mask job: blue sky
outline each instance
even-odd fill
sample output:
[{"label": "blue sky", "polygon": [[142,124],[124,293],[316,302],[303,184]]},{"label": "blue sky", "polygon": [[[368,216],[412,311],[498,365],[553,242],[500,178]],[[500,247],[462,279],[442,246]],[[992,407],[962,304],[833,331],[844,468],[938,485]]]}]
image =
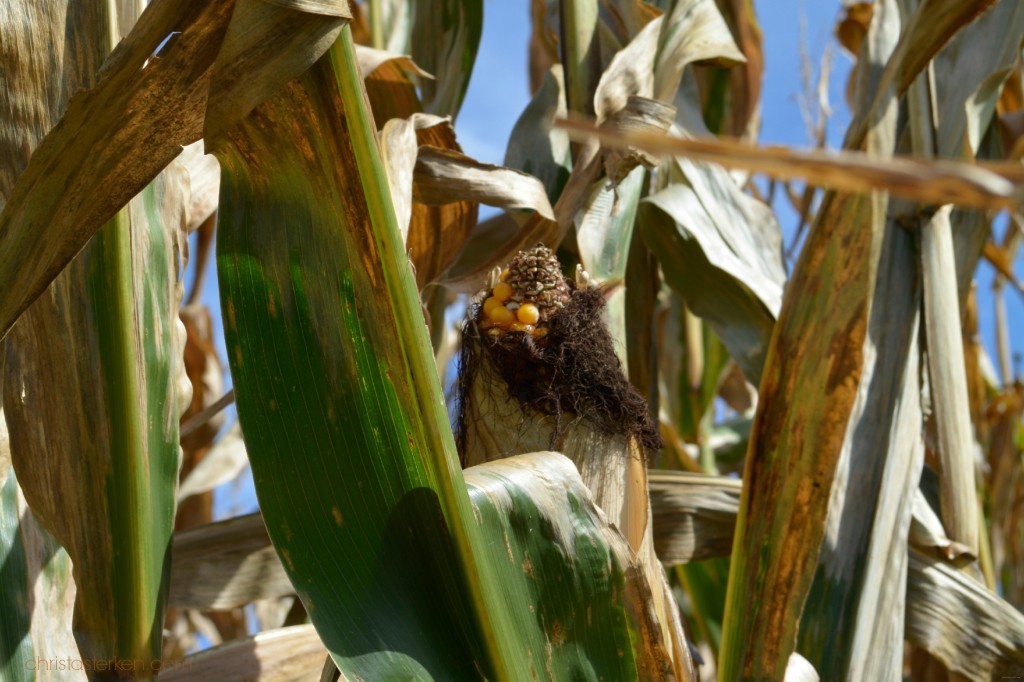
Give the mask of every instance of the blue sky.
[{"label": "blue sky", "polygon": [[[803,45],[815,68],[815,79],[823,53],[831,46],[831,74],[828,91],[833,113],[829,126],[829,145],[838,147],[850,118],[843,95],[851,62],[834,41],[832,33],[840,2],[785,0],[755,0],[755,8],[764,33],[766,66],[762,94],[761,142],[805,146],[811,144],[798,101],[801,67],[800,50]],[[529,97],[526,54],[529,31],[529,2],[504,0],[485,0],[484,31],[474,73],[457,126],[458,138],[466,153],[481,161],[501,164],[510,132]],[[248,471],[240,480],[218,491],[214,514],[219,518],[252,511],[256,506],[251,477]],[[994,354],[992,298],[990,291],[994,272],[984,265],[978,277],[979,313],[982,338],[992,358]],[[1007,300],[1014,351],[1024,351],[1024,307],[1021,296],[1008,290]],[[214,310],[217,341],[224,358],[216,290],[208,285],[202,299]],[[777,202],[776,208],[785,233],[791,236],[797,218],[786,202]],[[1019,278],[1024,278],[1024,263],[1019,258],[1015,268]]]}]

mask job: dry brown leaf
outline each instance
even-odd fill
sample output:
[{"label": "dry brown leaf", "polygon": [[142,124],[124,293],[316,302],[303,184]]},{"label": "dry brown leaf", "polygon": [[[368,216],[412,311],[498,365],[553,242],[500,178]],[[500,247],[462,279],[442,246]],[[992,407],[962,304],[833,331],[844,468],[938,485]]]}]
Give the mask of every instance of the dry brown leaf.
[{"label": "dry brown leaf", "polygon": [[[461,199],[440,205],[430,205],[417,201],[413,201],[410,228],[406,243],[407,249],[412,255],[418,285],[422,290],[427,284],[435,282],[453,263],[462,249],[477,223],[478,213],[478,202]],[[456,140],[454,131],[448,119],[424,119],[423,124],[416,127],[417,145],[462,152]],[[444,124],[428,125],[431,120],[444,121]],[[412,187],[415,194],[415,179]]]},{"label": "dry brown leaf", "polygon": [[760,121],[761,93],[764,68],[764,52],[762,32],[754,12],[752,0],[729,0],[725,4],[727,20],[730,24],[739,49],[746,59],[746,63],[730,70],[728,119],[722,129],[725,134],[752,140],[757,134]]},{"label": "dry brown leaf", "polygon": [[836,27],[836,37],[841,46],[847,50],[850,55],[856,59],[860,53],[860,49],[869,27],[873,11],[873,4],[869,2],[847,2],[843,8],[844,12]]},{"label": "dry brown leaf", "polygon": [[529,63],[530,85],[531,94],[535,94],[541,87],[545,73],[560,60],[558,52],[557,40],[557,33],[551,29],[547,22],[548,4],[545,0],[531,0],[530,14],[532,19],[529,46]]},{"label": "dry brown leaf", "polygon": [[351,15],[347,0],[291,0],[286,3],[264,3],[259,0],[236,0],[237,8],[233,13],[215,62],[202,136],[209,142],[208,152],[216,151],[213,143],[284,85],[306,70],[330,48]]},{"label": "dry brown leaf", "polygon": [[[17,285],[0,306],[0,336],[6,333],[19,314],[42,292],[99,227],[105,223],[181,151],[181,146],[200,139],[213,64],[235,3],[223,0],[209,3],[155,2],[102,66],[96,86],[73,97],[62,118],[35,151],[0,214],[0,269]],[[26,202],[25,198],[38,192],[53,197],[53,202]],[[172,28],[181,33],[151,59]]]},{"label": "dry brown leaf", "polygon": [[828,189],[851,192],[887,191],[892,195],[927,204],[951,204],[986,209],[1015,209],[1024,197],[1024,183],[1018,181],[1022,170],[1010,164],[970,164],[941,160],[925,160],[903,157],[879,160],[860,152],[848,151],[828,153],[816,150],[797,151],[789,147],[751,145],[740,141],[721,139],[688,139],[647,132],[623,133],[598,127],[591,123],[570,119],[560,119],[555,125],[567,130],[576,139],[595,138],[608,147],[619,148],[635,147],[651,154],[682,157],[719,164],[727,168],[762,173],[771,177],[785,180],[800,179]]},{"label": "dry brown leaf", "polygon": [[1024,293],[1024,286],[1017,278],[1013,269],[1013,263],[1007,251],[1001,247],[991,242],[986,242],[984,246],[983,255],[993,268],[1008,281],[1019,291]]}]

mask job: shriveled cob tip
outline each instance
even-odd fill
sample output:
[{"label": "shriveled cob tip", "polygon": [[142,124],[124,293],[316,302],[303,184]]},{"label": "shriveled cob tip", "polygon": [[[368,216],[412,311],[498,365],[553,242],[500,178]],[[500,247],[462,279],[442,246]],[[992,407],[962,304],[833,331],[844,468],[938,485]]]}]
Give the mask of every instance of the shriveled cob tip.
[{"label": "shriveled cob tip", "polygon": [[561,272],[560,264],[552,251],[542,244],[518,253],[504,270],[481,307],[479,325],[493,336],[499,336],[507,332],[525,332],[537,337],[547,334],[546,323],[569,302],[571,293],[568,282]]}]

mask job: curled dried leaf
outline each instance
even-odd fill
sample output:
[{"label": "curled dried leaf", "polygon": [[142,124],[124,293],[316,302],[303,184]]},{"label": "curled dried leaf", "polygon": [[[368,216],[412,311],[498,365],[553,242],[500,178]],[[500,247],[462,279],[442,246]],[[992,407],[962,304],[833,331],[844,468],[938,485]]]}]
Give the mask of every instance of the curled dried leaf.
[{"label": "curled dried leaf", "polygon": [[1001,163],[971,164],[940,160],[927,160],[905,157],[879,159],[858,151],[828,152],[813,150],[800,151],[780,146],[758,146],[727,139],[686,139],[657,133],[612,131],[580,120],[562,119],[555,124],[565,129],[576,139],[596,138],[606,147],[627,148],[634,147],[651,154],[670,155],[719,164],[727,168],[761,173],[782,180],[799,178],[829,189],[851,192],[887,191],[892,195],[927,204],[948,204],[987,209],[1016,209],[1024,198],[1024,180],[1018,165]]}]

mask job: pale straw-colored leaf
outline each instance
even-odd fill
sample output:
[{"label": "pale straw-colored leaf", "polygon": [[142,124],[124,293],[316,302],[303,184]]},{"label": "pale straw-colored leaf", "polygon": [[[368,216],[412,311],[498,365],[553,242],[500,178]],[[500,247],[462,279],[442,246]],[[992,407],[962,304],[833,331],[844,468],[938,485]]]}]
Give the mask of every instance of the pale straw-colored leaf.
[{"label": "pale straw-colored leaf", "polygon": [[738,480],[697,474],[652,470],[649,477],[655,545],[659,557],[669,565],[728,555],[731,549],[736,515],[742,483]]},{"label": "pale straw-colored leaf", "polygon": [[237,421],[231,427],[188,474],[181,484],[178,491],[178,500],[179,504],[188,497],[210,491],[220,485],[236,479],[248,462],[240,427]]},{"label": "pale straw-colored leaf", "polygon": [[420,148],[416,163],[413,195],[415,200],[428,205],[444,204],[462,200],[469,200],[511,210],[530,210],[549,220],[554,220],[554,211],[548,199],[543,185],[534,177],[522,172],[476,161],[461,153],[424,145]]},{"label": "pale straw-colored leaf", "polygon": [[367,77],[387,62],[394,62],[407,73],[423,78],[432,78],[431,74],[421,68],[407,55],[393,53],[388,51],[365,46],[357,45],[356,52],[361,72],[364,78]]},{"label": "pale straw-colored leaf", "polygon": [[419,149],[417,131],[425,130],[436,126],[445,126],[454,138],[450,119],[431,115],[417,113],[406,119],[391,119],[386,123],[381,131],[382,158],[387,170],[389,186],[403,240],[407,239],[413,214],[414,172]]},{"label": "pale straw-colored leaf", "polygon": [[169,603],[173,606],[206,610],[221,610],[239,607],[260,599],[274,598],[293,594],[294,590],[271,543],[261,516],[256,513],[184,530],[174,535]]},{"label": "pale straw-colored leaf", "polygon": [[820,678],[817,672],[809,661],[798,653],[794,652],[790,656],[787,664],[784,678],[784,682],[819,682]]},{"label": "pale straw-colored leaf", "polygon": [[414,125],[411,120],[395,118],[386,122],[380,133],[382,159],[387,170],[390,192],[403,241],[407,239],[412,212],[413,192],[413,174],[416,163],[418,145]]},{"label": "pale straw-colored leaf", "polygon": [[924,312],[929,378],[936,435],[936,449],[940,462],[941,507],[944,524],[952,539],[964,545],[969,553],[976,556],[978,552],[979,517],[975,478],[975,446],[969,408],[956,278],[949,275],[955,271],[952,230],[949,219],[951,207],[947,205],[937,211],[921,229],[921,243],[924,289]]},{"label": "pale straw-colored leaf", "polygon": [[914,494],[913,503],[913,518],[910,528],[909,542],[910,546],[929,554],[937,556],[958,566],[969,563],[975,559],[964,544],[955,542],[948,537],[940,519],[929,504],[921,491],[917,490]]},{"label": "pale straw-colored leaf", "polygon": [[[1024,616],[1012,606],[960,571],[952,564],[930,555],[930,550],[910,548],[905,570],[906,608],[905,628],[892,634],[901,644],[903,639],[928,651],[951,670],[975,679],[999,679],[1000,675],[1024,675]],[[657,474],[656,484],[665,494],[652,496],[657,548],[694,547],[693,554],[707,557],[728,555],[718,539],[713,546],[701,547],[702,538],[717,538],[719,528],[728,527],[727,519],[739,512],[739,499],[735,497],[736,479],[664,471]],[[705,500],[694,505],[716,508],[716,517],[711,519],[712,529],[703,528],[709,521],[706,514],[676,514],[673,499]],[[690,556],[688,552],[677,555],[666,552],[660,557],[666,565],[675,565]],[[914,524],[929,523],[915,512]],[[873,677],[852,679],[883,679]]]},{"label": "pale straw-colored leaf", "polygon": [[1024,676],[1024,616],[1019,611],[956,568],[915,550],[910,550],[910,573],[907,585],[906,635],[908,640],[925,649],[950,671],[971,679],[1014,679]]},{"label": "pale straw-colored leaf", "polygon": [[197,229],[213,214],[218,205],[220,184],[220,165],[213,155],[205,154],[202,139],[186,146],[176,160],[186,168],[189,180],[189,205],[186,210],[187,222],[187,232],[190,234]]},{"label": "pale straw-colored leaf", "polygon": [[321,671],[327,651],[312,625],[298,625],[260,633],[244,640],[235,640],[167,664],[159,677],[166,682],[183,682],[199,679],[216,680],[220,682],[249,682],[256,679],[262,682],[291,682],[296,680],[315,679]]},{"label": "pale straw-colored leaf", "polygon": [[654,62],[658,47],[658,39],[661,28],[661,17],[648,23],[633,39],[628,45],[616,54],[599,80],[594,99],[595,116],[600,123],[626,106],[629,96],[652,97],[654,88]]},{"label": "pale straw-colored leaf", "polygon": [[712,61],[726,65],[745,62],[745,58],[736,45],[727,24],[714,0],[678,0],[674,5],[671,12],[662,19],[662,31],[659,40],[660,49],[655,64],[654,96],[665,103],[674,101],[685,67],[693,62]]}]

